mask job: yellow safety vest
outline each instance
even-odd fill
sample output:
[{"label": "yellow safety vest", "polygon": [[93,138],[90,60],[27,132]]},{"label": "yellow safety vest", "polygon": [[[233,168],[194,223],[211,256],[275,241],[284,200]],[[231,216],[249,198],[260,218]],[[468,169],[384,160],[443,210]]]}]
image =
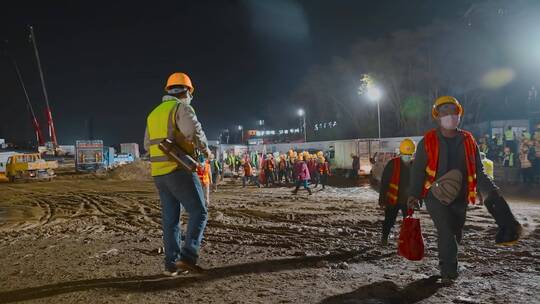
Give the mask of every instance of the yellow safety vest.
[{"label": "yellow safety vest", "polygon": [[175,114],[177,108],[178,102],[173,100],[163,102],[150,113],[147,119],[147,128],[150,141],[150,146],[151,176],[157,176],[164,175],[172,172],[177,169],[178,166],[176,162],[170,160],[168,156],[164,154],[164,152],[159,149],[159,143],[167,138],[172,138],[175,126],[174,124]]},{"label": "yellow safety vest", "polygon": [[513,141],[514,139],[514,134],[513,130],[506,130],[505,133],[505,139],[508,141]]},{"label": "yellow safety vest", "polygon": [[485,173],[492,179],[494,179],[494,166],[492,161],[486,159],[482,161],[482,165],[483,163]]}]

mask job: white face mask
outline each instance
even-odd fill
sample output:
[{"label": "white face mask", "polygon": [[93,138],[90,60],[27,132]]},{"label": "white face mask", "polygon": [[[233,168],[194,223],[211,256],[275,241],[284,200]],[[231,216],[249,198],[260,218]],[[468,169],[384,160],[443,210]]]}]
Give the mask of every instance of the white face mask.
[{"label": "white face mask", "polygon": [[400,156],[402,161],[405,162],[410,162],[412,159],[412,155],[402,155]]},{"label": "white face mask", "polygon": [[456,130],[460,122],[460,116],[458,115],[445,115],[447,116],[440,117],[440,120],[442,128],[449,130]]},{"label": "white face mask", "polygon": [[192,97],[189,93],[188,96],[187,96],[183,98],[179,98],[179,100],[183,103],[185,103],[189,105],[190,104],[192,100]]}]

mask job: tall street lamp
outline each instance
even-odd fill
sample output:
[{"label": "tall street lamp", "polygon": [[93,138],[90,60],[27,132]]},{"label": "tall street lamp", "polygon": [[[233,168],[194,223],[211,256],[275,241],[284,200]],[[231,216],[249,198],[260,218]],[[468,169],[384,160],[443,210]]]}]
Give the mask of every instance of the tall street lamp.
[{"label": "tall street lamp", "polygon": [[303,109],[299,109],[298,112],[298,114],[303,120],[302,126],[304,135],[304,142],[307,142],[306,122],[306,118],[305,111]]},{"label": "tall street lamp", "polygon": [[375,86],[373,86],[369,88],[368,87],[367,94],[368,99],[372,101],[377,103],[377,110],[378,130],[378,137],[380,143],[381,135],[381,130],[380,109],[380,101],[382,96],[382,92],[381,89]]},{"label": "tall street lamp", "polygon": [[244,139],[243,134],[243,126],[241,125],[238,126],[238,131],[239,131],[241,136],[241,140],[240,143],[242,144]]}]

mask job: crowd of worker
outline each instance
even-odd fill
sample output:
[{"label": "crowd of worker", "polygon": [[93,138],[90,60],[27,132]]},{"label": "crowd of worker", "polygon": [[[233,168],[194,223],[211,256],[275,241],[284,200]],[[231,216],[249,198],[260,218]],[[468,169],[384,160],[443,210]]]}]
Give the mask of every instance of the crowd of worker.
[{"label": "crowd of worker", "polygon": [[502,134],[491,136],[487,134],[479,138],[479,147],[481,152],[485,154],[488,158],[503,167],[513,169],[520,169],[514,171],[519,172],[519,177],[511,175],[511,170],[505,170],[504,182],[515,182],[519,179],[526,184],[540,183],[540,123],[532,133],[526,130],[517,133],[510,125]]},{"label": "crowd of worker", "polygon": [[230,176],[241,178],[243,187],[253,185],[260,188],[263,184],[266,187],[290,185],[296,186],[292,193],[296,195],[300,187],[303,187],[311,196],[312,192],[312,188],[316,188],[320,185],[324,190],[328,182],[328,178],[331,174],[329,162],[322,151],[313,154],[306,151],[299,152],[291,150],[286,153],[258,153],[254,152],[239,154],[231,150],[226,152],[222,160],[218,161],[213,154],[207,159],[200,157],[200,165],[197,170],[200,179],[203,186],[206,190],[207,202],[209,201],[208,194],[211,183],[215,192],[217,185],[225,174],[226,167]]}]

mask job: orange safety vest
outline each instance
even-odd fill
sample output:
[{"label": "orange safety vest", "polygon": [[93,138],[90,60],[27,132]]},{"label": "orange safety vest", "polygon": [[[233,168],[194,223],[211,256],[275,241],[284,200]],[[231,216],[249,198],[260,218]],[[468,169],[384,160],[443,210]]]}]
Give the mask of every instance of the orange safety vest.
[{"label": "orange safety vest", "polygon": [[387,202],[391,205],[396,205],[398,200],[398,196],[400,177],[400,166],[401,164],[400,157],[395,157],[397,158],[392,159],[393,163],[393,171],[390,182],[387,194]]},{"label": "orange safety vest", "polygon": [[[439,142],[436,129],[433,129],[424,135],[424,145],[427,156],[426,179],[422,193],[422,198],[425,198],[435,180],[438,167],[439,153]],[[476,159],[477,144],[472,134],[468,131],[460,130],[459,132],[463,134],[465,138],[464,143],[466,160],[468,192],[467,198],[470,204],[475,204],[477,188]]]},{"label": "orange safety vest", "polygon": [[203,185],[208,185],[210,182],[210,172],[211,170],[210,165],[208,161],[205,161],[204,167],[202,166],[198,166],[197,169],[197,173]]}]

